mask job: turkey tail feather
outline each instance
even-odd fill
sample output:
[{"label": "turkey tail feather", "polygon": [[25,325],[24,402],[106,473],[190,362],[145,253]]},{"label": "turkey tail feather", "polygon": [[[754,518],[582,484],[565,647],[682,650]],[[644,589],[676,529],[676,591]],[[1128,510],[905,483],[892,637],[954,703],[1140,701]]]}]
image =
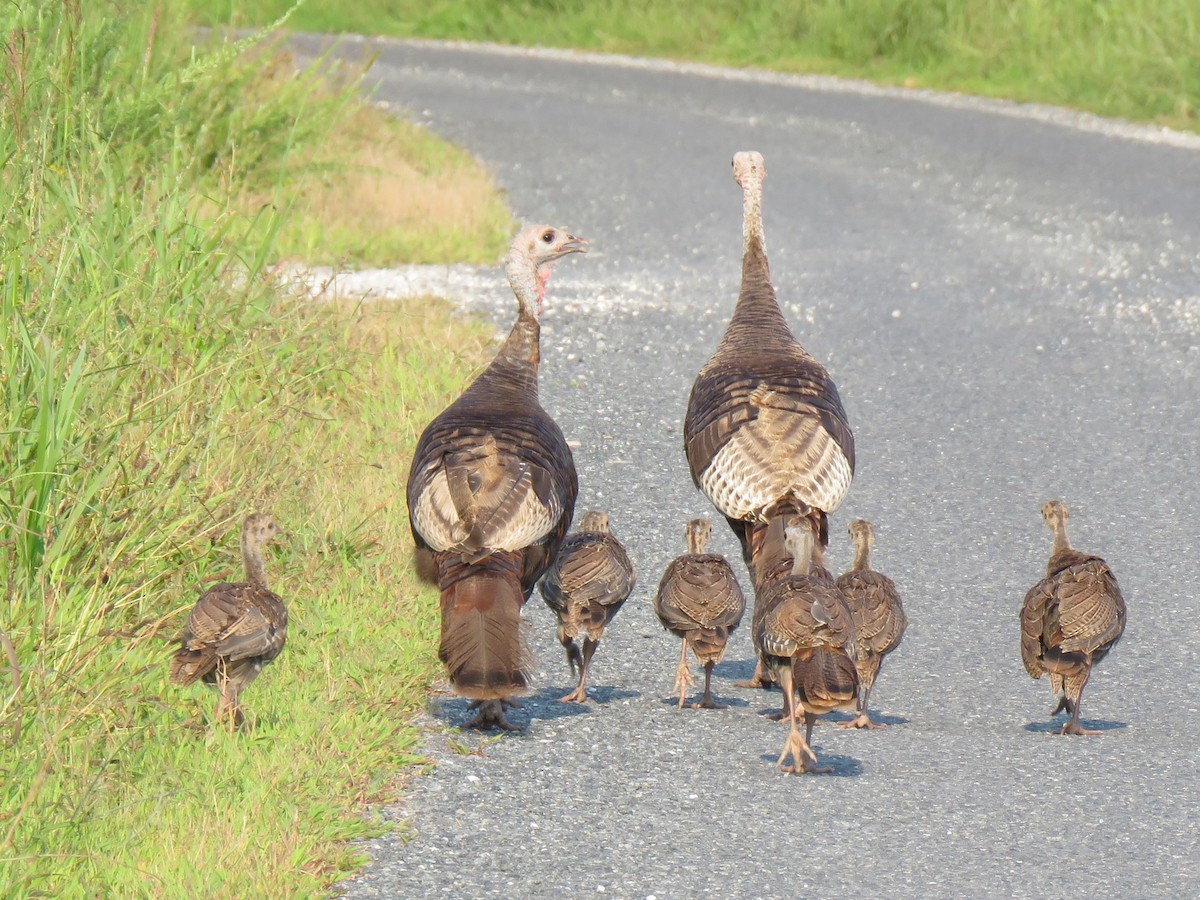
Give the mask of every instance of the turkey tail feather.
[{"label": "turkey tail feather", "polygon": [[472,572],[443,586],[441,591],[442,633],[439,656],[446,666],[453,686],[459,694],[475,699],[505,698],[527,690],[533,663],[532,656],[522,630],[520,611],[524,597],[517,571],[495,571],[484,568]]},{"label": "turkey tail feather", "polygon": [[729,629],[725,626],[718,626],[709,628],[701,628],[688,634],[688,641],[697,658],[704,662],[711,660],[715,663],[720,662],[724,655],[729,637]]},{"label": "turkey tail feather", "polygon": [[859,686],[859,677],[854,662],[843,652],[817,647],[810,655],[798,657],[793,661],[793,677],[802,702],[806,709],[818,711],[853,705],[857,697]]},{"label": "turkey tail feather", "polygon": [[182,648],[174,653],[169,665],[169,679],[171,683],[184,686],[192,684],[215,668],[218,658],[211,648],[194,649]]}]

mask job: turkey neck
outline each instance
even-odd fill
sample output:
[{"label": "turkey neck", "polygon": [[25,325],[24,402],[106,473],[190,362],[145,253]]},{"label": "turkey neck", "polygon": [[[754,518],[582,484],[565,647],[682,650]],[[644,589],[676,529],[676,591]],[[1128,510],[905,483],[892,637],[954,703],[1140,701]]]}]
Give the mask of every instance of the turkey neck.
[{"label": "turkey neck", "polygon": [[513,388],[537,396],[538,384],[538,369],[540,357],[540,325],[537,319],[522,309],[517,320],[485,375],[490,380],[501,379],[511,384]]},{"label": "turkey neck", "polygon": [[507,260],[506,269],[510,284],[517,298],[519,307],[517,320],[486,373],[480,378],[492,381],[501,380],[507,383],[509,389],[529,393],[536,399],[538,390],[538,370],[540,358],[540,324],[538,316],[549,272],[547,267],[539,269],[526,256],[514,254]]},{"label": "turkey neck", "polygon": [[1067,530],[1065,521],[1057,522],[1053,531],[1054,536],[1052,553],[1056,555],[1071,550],[1071,548],[1067,534]]},{"label": "turkey neck", "polygon": [[806,576],[810,574],[813,568],[823,566],[823,556],[820,549],[811,532],[806,532],[797,538],[787,540],[787,548],[793,555],[792,576]]},{"label": "turkey neck", "polygon": [[1054,536],[1052,550],[1048,566],[1048,571],[1051,575],[1064,565],[1078,555],[1071,546],[1068,539],[1065,521],[1059,520],[1053,528]]},{"label": "turkey neck", "polygon": [[264,564],[260,546],[251,540],[249,536],[244,534],[241,543],[242,554],[248,582],[253,585],[264,590],[268,590]]},{"label": "turkey neck", "polygon": [[854,560],[851,566],[851,571],[870,571],[870,545],[865,541],[860,544],[856,544]]},{"label": "turkey neck", "polygon": [[688,553],[692,555],[703,555],[707,542],[707,536],[698,530],[689,530],[687,534]]},{"label": "turkey neck", "polygon": [[779,307],[770,277],[761,211],[762,197],[762,179],[748,176],[743,186],[743,236],[744,246],[741,288],[738,301],[721,344],[752,344],[759,353],[782,349],[793,355],[798,346]]}]

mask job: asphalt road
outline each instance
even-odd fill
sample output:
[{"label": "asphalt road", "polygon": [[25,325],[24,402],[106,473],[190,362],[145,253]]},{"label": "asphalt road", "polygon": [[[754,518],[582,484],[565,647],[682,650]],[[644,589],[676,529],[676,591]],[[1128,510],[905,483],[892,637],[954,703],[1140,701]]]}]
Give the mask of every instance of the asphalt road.
[{"label": "asphalt road", "polygon": [[[428,749],[438,764],[391,815],[406,821],[407,835],[370,842],[374,864],[344,887],[350,896],[801,896],[1200,896],[1196,755],[1200,743],[1196,545],[1200,511],[1197,374],[1200,358],[1200,142],[1043,110],[797,79],[482,48],[348,41],[341,54],[377,53],[378,97],[466,147],[492,167],[520,217],[565,226],[593,241],[592,253],[561,263],[549,288],[543,340],[542,401],[577,447],[581,510],[603,508],[633,558],[641,583],[599,647],[589,705],[555,703],[571,684],[549,613],[537,595],[526,609],[538,657],[538,691],[514,719],[528,731],[489,742],[466,732],[456,753],[444,729],[464,720],[464,702],[444,695],[434,702]],[[680,434],[690,383],[720,337],[738,292],[741,200],[729,164],[738,149],[758,149],[766,157],[765,226],[775,285],[799,340],[833,372],[857,438],[858,468],[848,501],[832,519],[831,567],[849,563],[846,522],[859,515],[877,524],[876,565],[899,584],[912,623],[901,649],[887,660],[872,699],[889,730],[866,733],[819,727],[813,743],[833,775],[788,777],[773,768],[786,728],[760,714],[779,707],[779,695],[734,688],[753,666],[749,627],[737,631],[715,683],[727,711],[677,710],[671,696],[678,645],[656,622],[650,602],[666,563],[682,551],[684,522],[713,511],[689,479]],[[1128,631],[1087,687],[1082,716],[1101,736],[1071,739],[1051,733],[1049,685],[1027,677],[1019,660],[1017,611],[1025,591],[1041,577],[1051,544],[1038,509],[1051,496],[1068,501],[1075,546],[1108,558],[1129,601]],[[498,272],[478,303],[505,329],[516,308]],[[714,549],[737,558],[733,537],[718,523]]]}]

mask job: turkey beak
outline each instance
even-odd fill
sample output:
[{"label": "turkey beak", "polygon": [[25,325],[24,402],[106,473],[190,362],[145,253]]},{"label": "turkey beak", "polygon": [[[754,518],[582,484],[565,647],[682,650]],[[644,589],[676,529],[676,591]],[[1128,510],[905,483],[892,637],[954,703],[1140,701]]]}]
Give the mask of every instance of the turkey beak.
[{"label": "turkey beak", "polygon": [[567,239],[561,246],[558,255],[560,257],[577,252],[582,253],[586,253],[589,242],[587,240],[568,234]]}]

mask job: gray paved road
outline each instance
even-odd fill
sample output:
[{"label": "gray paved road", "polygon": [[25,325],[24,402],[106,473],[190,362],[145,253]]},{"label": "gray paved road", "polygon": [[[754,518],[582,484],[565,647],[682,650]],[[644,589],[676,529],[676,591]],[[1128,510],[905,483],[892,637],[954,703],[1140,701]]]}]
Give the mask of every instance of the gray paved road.
[{"label": "gray paved road", "polygon": [[[459,756],[431,726],[429,751],[440,763],[394,814],[408,821],[413,839],[372,842],[376,863],[345,888],[352,897],[597,894],[624,897],[858,895],[1200,896],[1195,753],[1200,743],[1196,553],[1199,510],[1196,379],[1200,356],[1200,140],[1170,143],[1024,116],[1017,108],[826,87],[790,78],[749,78],[485,50],[376,42],[343,44],[344,54],[378,53],[379,96],[469,148],[494,168],[520,217],[566,225],[593,240],[593,253],[561,264],[549,291],[542,375],[544,403],[579,447],[580,508],[605,508],[640,572],[640,585],[601,646],[593,671],[595,701],[582,709],[553,702],[570,684],[549,614],[537,597],[529,606],[541,686],[523,715],[528,731]],[[738,631],[716,681],[728,711],[678,711],[669,700],[678,646],[656,623],[649,603],[666,562],[681,551],[683,522],[711,508],[690,482],[681,448],[681,423],[691,380],[719,338],[736,296],[740,261],[740,200],[728,163],[737,149],[760,149],[767,161],[765,221],[775,283],[799,339],[833,371],[856,433],[860,462],[849,500],[833,521],[832,564],[847,564],[846,521],[864,515],[877,523],[876,564],[899,584],[913,622],[901,650],[888,660],[873,698],[891,729],[867,734],[820,727],[814,743],[834,775],[791,779],[772,768],[785,729],[759,716],[780,699],[731,686],[752,667],[749,628]],[[1029,680],[1019,661],[1016,611],[1050,551],[1038,507],[1054,495],[1069,501],[1076,545],[1108,557],[1129,599],[1129,630],[1088,687],[1083,719],[1102,736],[1075,740],[1050,734],[1048,685]],[[442,698],[433,724],[462,721],[462,701]],[[714,531],[720,551],[737,556],[723,524]],[[512,318],[510,297],[492,311],[502,325]]]}]

